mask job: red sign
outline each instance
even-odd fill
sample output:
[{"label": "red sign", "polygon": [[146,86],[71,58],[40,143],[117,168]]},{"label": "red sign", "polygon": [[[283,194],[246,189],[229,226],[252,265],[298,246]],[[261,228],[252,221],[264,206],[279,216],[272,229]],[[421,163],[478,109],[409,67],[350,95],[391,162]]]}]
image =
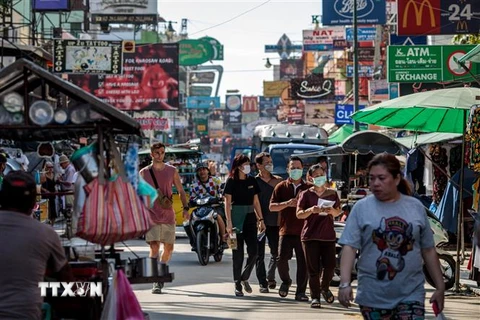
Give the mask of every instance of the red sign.
[{"label": "red sign", "polygon": [[398,0],[397,35],[420,35],[439,34],[441,25],[440,17],[441,9],[440,0]]},{"label": "red sign", "polygon": [[88,92],[98,97],[104,101],[121,110],[134,111],[143,110],[177,110],[179,106],[178,69],[178,44],[151,44],[147,45],[136,46],[134,53],[124,53],[123,75],[69,75],[71,82]]},{"label": "red sign", "polygon": [[136,118],[135,120],[141,125],[141,129],[144,130],[165,131],[169,129],[169,123],[167,118],[156,118],[148,117],[146,118]]},{"label": "red sign", "polygon": [[257,112],[257,114],[259,110],[258,107],[258,97],[256,96],[243,96],[242,112],[248,113],[249,112]]}]

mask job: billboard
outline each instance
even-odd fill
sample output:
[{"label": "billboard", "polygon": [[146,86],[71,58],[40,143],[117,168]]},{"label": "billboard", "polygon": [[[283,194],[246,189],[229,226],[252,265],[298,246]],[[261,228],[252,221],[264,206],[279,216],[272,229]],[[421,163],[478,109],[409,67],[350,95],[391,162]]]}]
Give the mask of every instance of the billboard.
[{"label": "billboard", "polygon": [[56,73],[86,73],[109,74],[123,74],[123,56],[122,41],[85,40],[68,40],[54,39],[53,62],[54,67],[53,70]]},{"label": "billboard", "polygon": [[389,99],[389,88],[388,83],[386,79],[383,79],[379,80],[369,80],[368,84],[369,90],[369,101],[372,102],[380,102],[385,101]]},{"label": "billboard", "polygon": [[299,59],[284,59],[280,60],[280,80],[290,80],[290,79],[303,77],[303,60]]},{"label": "billboard", "polygon": [[289,81],[264,81],[263,84],[263,96],[269,98],[280,97],[282,92],[285,88],[289,86]]},{"label": "billboard", "polygon": [[[354,0],[322,0],[323,6],[322,25],[353,25],[353,16]],[[357,23],[365,25],[380,24],[386,24],[386,0],[364,0],[357,2]]]},{"label": "billboard", "polygon": [[115,107],[121,110],[131,111],[148,110],[177,110],[179,105],[178,70],[178,44],[150,44],[148,45],[136,46],[134,53],[124,53],[123,66],[124,73],[120,75],[69,75],[71,82]]},{"label": "billboard", "polygon": [[291,98],[301,100],[303,99],[308,100],[335,100],[335,84],[334,79],[327,78],[323,78],[323,76],[318,74],[312,74],[305,78],[296,78],[291,80],[290,83],[291,88],[290,95]]},{"label": "billboard", "polygon": [[92,23],[119,23],[140,24],[153,23],[157,21],[158,17],[157,0],[138,0],[134,1],[130,0],[90,0],[90,11]]},{"label": "billboard", "polygon": [[321,124],[334,123],[334,119],[335,105],[334,103],[320,104],[322,103],[307,103],[305,107],[305,123],[310,124]]},{"label": "billboard", "polygon": [[[357,40],[360,41],[375,41],[376,33],[376,28],[374,27],[359,27],[357,30]],[[354,42],[354,34],[353,29],[352,27],[349,27],[345,28],[345,39],[350,42]]]},{"label": "billboard", "polygon": [[196,96],[189,96],[186,100],[186,108],[189,109],[219,109],[220,107],[220,97],[216,97]]},{"label": "billboard", "polygon": [[70,11],[70,0],[33,0],[32,5],[32,10],[35,11],[39,12],[56,11],[56,12],[61,11]]},{"label": "billboard", "polygon": [[[423,82],[436,82],[457,80],[472,81],[472,75],[457,64],[456,60],[462,57],[477,45],[448,45],[444,46],[438,45],[432,45],[430,46],[388,46],[387,73],[389,82],[402,82],[406,83]],[[480,69],[477,64],[473,64],[467,61],[466,65],[470,70],[472,74],[477,75]]]},{"label": "billboard", "polygon": [[313,30],[303,30],[303,51],[329,51],[333,50],[333,40],[344,39],[345,34],[343,27],[326,27],[324,28],[320,28]]},{"label": "billboard", "polygon": [[[334,108],[334,121],[336,125],[351,124],[353,124],[353,119],[352,121],[351,116],[354,112],[354,105],[350,104],[336,104]],[[364,109],[366,105],[358,105],[358,110]]]},{"label": "billboard", "polygon": [[273,98],[261,96],[259,98],[259,110],[260,118],[275,118],[277,115],[277,107],[280,103],[280,98],[278,97],[273,97]]},{"label": "billboard", "polygon": [[397,35],[427,35],[450,34],[462,34],[477,33],[480,28],[480,1],[475,0],[398,0]]}]

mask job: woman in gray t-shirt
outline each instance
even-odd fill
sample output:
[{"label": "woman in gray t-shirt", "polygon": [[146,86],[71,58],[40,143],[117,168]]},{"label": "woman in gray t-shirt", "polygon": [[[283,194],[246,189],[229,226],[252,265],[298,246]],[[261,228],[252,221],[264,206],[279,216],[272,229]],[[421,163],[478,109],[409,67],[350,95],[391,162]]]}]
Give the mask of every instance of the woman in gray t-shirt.
[{"label": "woman in gray t-shirt", "polygon": [[425,312],[424,302],[425,298],[423,266],[424,261],[437,287],[430,300],[437,303],[440,311],[444,308],[444,284],[432,234],[423,205],[415,198],[408,196],[410,192],[408,183],[402,178],[399,161],[392,155],[384,153],[375,156],[368,165],[370,188],[373,194],[357,202],[353,208],[339,242],[344,245],[341,262],[341,281],[338,298],[342,305],[349,307],[353,296],[351,285],[351,273],[357,250],[360,251],[358,266],[358,287],[355,301],[359,304],[363,317],[370,319],[374,314],[383,318],[400,318],[404,316],[417,319],[423,319]]}]

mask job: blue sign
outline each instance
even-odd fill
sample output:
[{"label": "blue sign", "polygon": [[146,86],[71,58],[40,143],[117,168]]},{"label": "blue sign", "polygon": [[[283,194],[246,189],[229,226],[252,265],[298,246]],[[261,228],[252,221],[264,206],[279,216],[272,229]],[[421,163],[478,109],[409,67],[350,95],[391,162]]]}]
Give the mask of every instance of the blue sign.
[{"label": "blue sign", "polygon": [[[359,75],[359,77],[372,77],[374,72],[374,66],[366,65],[359,65],[358,71]],[[346,71],[347,75],[347,77],[353,77],[354,75],[354,69],[353,65],[347,65]]]},{"label": "blue sign", "polygon": [[34,0],[33,3],[33,11],[69,11],[70,9],[70,1],[68,0]]},{"label": "blue sign", "polygon": [[331,51],[334,49],[333,44],[304,44],[303,47],[303,51]]},{"label": "blue sign", "polygon": [[390,34],[390,45],[427,45],[427,36],[398,36],[394,34]]},{"label": "blue sign", "polygon": [[190,96],[192,97],[187,97],[186,104],[186,108],[189,109],[216,109],[220,108],[220,97],[215,97],[195,96]]},{"label": "blue sign", "polygon": [[[376,33],[376,28],[374,27],[359,27],[357,33],[357,40],[360,41],[375,41]],[[353,28],[349,27],[348,26],[345,30],[346,38],[347,41],[351,41],[351,43],[354,39],[354,35]]]},{"label": "blue sign", "polygon": [[389,93],[389,97],[390,101],[392,99],[398,98],[400,96],[399,87],[399,83],[389,83],[389,89],[388,87]]},{"label": "blue sign", "polygon": [[[353,124],[353,119],[352,121],[351,116],[354,112],[354,105],[348,104],[336,104],[335,109],[335,120],[334,120],[336,125],[351,124]],[[363,105],[359,105],[358,108],[360,110],[365,108],[367,106]]]},{"label": "blue sign", "polygon": [[[323,6],[322,25],[353,25],[353,7],[354,0],[322,0]],[[363,0],[357,2],[357,24],[369,25],[376,24],[386,24],[386,0]]]}]

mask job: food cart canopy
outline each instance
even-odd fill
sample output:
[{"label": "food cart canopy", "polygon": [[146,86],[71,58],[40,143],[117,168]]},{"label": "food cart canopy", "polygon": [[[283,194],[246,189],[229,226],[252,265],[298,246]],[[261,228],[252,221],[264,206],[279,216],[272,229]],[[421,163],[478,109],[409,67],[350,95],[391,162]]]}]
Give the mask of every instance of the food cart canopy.
[{"label": "food cart canopy", "polygon": [[[96,134],[100,128],[113,134],[126,134],[141,135],[140,124],[131,117],[78,87],[26,59],[21,59],[0,70],[0,104],[7,93],[16,92],[24,98],[24,106],[19,113],[21,121],[0,123],[0,139],[5,139],[21,141],[50,141],[86,137],[90,137]],[[35,102],[40,100],[48,102],[55,110],[64,109],[68,115],[76,108],[81,108],[87,115],[84,121],[75,123],[67,122],[63,125],[52,122],[43,126],[34,124],[29,117],[30,106]]]},{"label": "food cart canopy", "polygon": [[398,155],[406,153],[406,151],[402,145],[401,145],[393,139],[386,135],[375,131],[369,130],[361,131],[354,133],[345,140],[341,145],[344,151],[347,152],[362,154],[366,154],[370,153],[377,154],[384,152],[393,154]]}]

